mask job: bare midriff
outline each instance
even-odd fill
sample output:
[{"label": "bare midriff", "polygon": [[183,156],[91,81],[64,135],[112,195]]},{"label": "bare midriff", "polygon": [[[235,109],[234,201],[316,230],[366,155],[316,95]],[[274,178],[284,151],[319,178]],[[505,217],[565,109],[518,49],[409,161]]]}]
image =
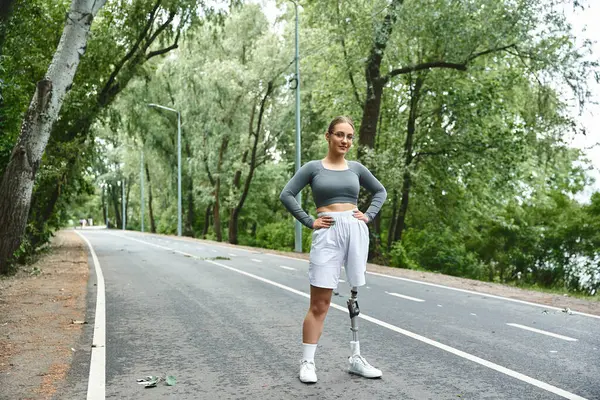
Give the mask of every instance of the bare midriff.
[{"label": "bare midriff", "polygon": [[326,206],[320,207],[316,210],[318,213],[323,212],[340,212],[352,210],[356,209],[358,207],[354,204],[350,203],[335,203]]}]

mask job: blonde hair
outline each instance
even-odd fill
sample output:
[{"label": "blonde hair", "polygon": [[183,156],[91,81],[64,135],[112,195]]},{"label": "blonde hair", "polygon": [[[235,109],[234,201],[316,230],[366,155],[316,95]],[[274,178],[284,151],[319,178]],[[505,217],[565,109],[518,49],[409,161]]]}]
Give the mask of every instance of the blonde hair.
[{"label": "blonde hair", "polygon": [[347,116],[338,116],[333,119],[329,125],[327,132],[331,134],[337,124],[346,123],[347,123],[352,126],[352,129],[355,130],[355,127],[353,122],[351,118]]}]

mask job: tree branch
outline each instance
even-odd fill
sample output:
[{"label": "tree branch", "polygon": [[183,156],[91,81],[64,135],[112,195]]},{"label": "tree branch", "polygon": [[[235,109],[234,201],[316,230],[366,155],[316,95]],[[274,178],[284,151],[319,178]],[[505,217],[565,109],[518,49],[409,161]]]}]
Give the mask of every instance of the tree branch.
[{"label": "tree branch", "polygon": [[437,68],[455,69],[461,71],[466,71],[468,67],[468,63],[479,57],[493,53],[507,50],[511,48],[515,48],[517,44],[511,44],[509,45],[485,50],[471,55],[462,63],[456,63],[441,61],[428,62],[409,66],[392,70],[389,74],[382,78],[386,82],[391,78],[398,75]]},{"label": "tree branch", "polygon": [[134,56],[148,32],[152,26],[154,22],[156,17],[156,13],[159,7],[162,0],[157,0],[151,12],[148,20],[142,31],[138,37],[135,43],[130,50],[119,62],[116,66],[114,70],[111,74],[104,87],[101,93],[100,98],[104,98],[110,90],[118,74],[127,62]]},{"label": "tree branch", "polygon": [[431,62],[414,65],[409,66],[392,70],[390,73],[383,78],[386,82],[392,77],[403,74],[436,68],[445,68],[454,69],[462,71],[466,71],[467,67],[466,64],[452,63],[441,61],[437,61],[435,62]]}]

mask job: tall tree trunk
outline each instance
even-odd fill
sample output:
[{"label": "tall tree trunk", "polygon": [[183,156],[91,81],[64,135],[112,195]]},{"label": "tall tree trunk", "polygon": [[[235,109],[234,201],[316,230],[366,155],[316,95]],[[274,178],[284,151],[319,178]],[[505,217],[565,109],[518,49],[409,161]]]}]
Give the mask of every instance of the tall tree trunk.
[{"label": "tall tree trunk", "polygon": [[[228,239],[229,243],[236,244],[238,243],[238,227],[239,213],[236,206],[233,206],[230,210],[229,230]],[[257,99],[255,98],[251,111],[248,127],[248,137],[252,138],[254,131],[254,123],[256,112]],[[242,170],[238,169],[235,173],[233,183],[236,193],[241,187]],[[246,165],[249,153],[249,149],[247,147],[243,153],[241,165]]]},{"label": "tall tree trunk", "polygon": [[189,187],[187,195],[187,215],[184,232],[184,235],[194,237],[194,226],[195,214],[194,209],[193,186],[193,181],[191,177],[189,177]]},{"label": "tall tree trunk", "polygon": [[102,187],[102,193],[101,197],[102,207],[102,217],[107,228],[111,228],[108,225],[106,220],[107,216],[107,211],[106,198],[105,189],[106,188]]},{"label": "tall tree trunk", "polygon": [[110,190],[112,202],[114,207],[115,215],[115,219],[116,223],[115,228],[118,228],[122,226],[122,217],[120,207],[119,198],[119,194],[115,192],[115,187],[111,187]]},{"label": "tall tree trunk", "polygon": [[217,168],[217,175],[215,180],[214,193],[213,216],[213,225],[217,241],[220,242],[222,241],[222,233],[220,215],[220,196],[221,176],[221,172],[224,155],[228,147],[229,139],[226,135],[222,139],[221,145],[219,151],[218,163]]},{"label": "tall tree trunk", "polygon": [[393,27],[397,19],[397,14],[401,5],[403,4],[403,0],[392,0],[388,9],[388,13],[385,17],[381,26],[375,33],[374,40],[367,63],[365,71],[365,76],[367,85],[362,118],[359,130],[359,137],[358,158],[361,159],[365,153],[365,147],[371,150],[374,146],[381,105],[381,100],[384,86],[386,82],[385,78],[381,76],[381,65],[387,45],[389,39],[391,35]]},{"label": "tall tree trunk", "polygon": [[419,75],[416,80],[414,87],[411,94],[409,117],[407,125],[407,134],[404,146],[404,156],[405,162],[403,178],[403,183],[401,193],[401,199],[395,231],[395,241],[400,241],[405,227],[405,222],[409,204],[409,198],[412,181],[410,169],[412,162],[414,158],[413,153],[413,145],[416,128],[416,120],[418,113],[418,105],[422,87],[426,77]]},{"label": "tall tree trunk", "polygon": [[153,212],[153,203],[151,179],[148,164],[149,163],[145,162],[145,167],[148,189],[148,198],[149,214],[151,226],[151,231],[152,233],[156,233],[156,225]]},{"label": "tall tree trunk", "polygon": [[238,203],[234,208],[231,214],[229,224],[229,242],[233,244],[238,244],[238,239],[237,235],[238,231],[238,223],[239,215],[249,192],[250,186],[257,164],[256,158],[261,128],[262,130],[262,122],[267,100],[274,88],[273,81],[269,81],[266,92],[261,101],[256,130],[253,134],[254,136],[254,140],[250,158],[249,172],[246,178],[241,196]]},{"label": "tall tree trunk", "polygon": [[396,222],[398,207],[398,197],[397,192],[394,188],[393,192],[393,196],[392,215],[389,225],[387,243],[387,247],[388,251],[391,251],[393,242],[395,237]]},{"label": "tall tree trunk", "polygon": [[0,273],[6,273],[13,254],[19,246],[27,223],[35,177],[53,125],[57,118],[66,93],[72,84],[81,56],[85,53],[88,35],[94,17],[106,0],[73,0],[58,47],[44,79],[38,82],[35,93],[23,121],[21,131],[0,184]]},{"label": "tall tree trunk", "polygon": [[206,235],[208,234],[208,230],[210,225],[210,218],[212,206],[212,204],[209,204],[206,209],[205,214],[203,230],[201,235],[202,239],[206,239]]},{"label": "tall tree trunk", "polygon": [[127,183],[126,187],[125,204],[125,227],[127,230],[127,224],[130,220],[128,210],[129,210],[130,200],[130,195],[133,178],[131,174],[126,181]]},{"label": "tall tree trunk", "polygon": [[[193,186],[193,178],[191,173],[188,168],[187,174],[187,207],[186,220],[184,230],[184,235],[194,237],[194,222],[195,216],[194,209]],[[192,159],[192,154],[190,146],[188,141],[186,141],[186,156],[188,159]]]}]

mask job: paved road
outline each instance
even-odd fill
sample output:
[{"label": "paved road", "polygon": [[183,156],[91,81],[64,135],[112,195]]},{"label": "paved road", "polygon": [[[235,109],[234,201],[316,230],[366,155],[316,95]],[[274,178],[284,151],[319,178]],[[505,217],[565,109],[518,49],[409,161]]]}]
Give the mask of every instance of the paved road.
[{"label": "paved road", "polygon": [[[301,325],[308,304],[307,261],[299,260],[205,242],[132,232],[82,231],[96,252],[104,275],[106,296],[106,399],[273,399],[304,398],[327,399],[600,399],[600,318],[565,313],[501,299],[369,274],[366,287],[359,290],[361,351],[371,363],[384,371],[383,379],[369,380],[346,374],[351,335],[345,302],[349,290],[342,282],[339,296],[335,296],[316,355],[319,383],[307,386],[298,381],[297,374],[300,357]],[[87,389],[87,368],[84,358],[79,358],[79,378],[73,379],[64,398],[83,398]],[[137,378],[161,374],[175,375],[176,386],[145,389],[135,383]]]}]

